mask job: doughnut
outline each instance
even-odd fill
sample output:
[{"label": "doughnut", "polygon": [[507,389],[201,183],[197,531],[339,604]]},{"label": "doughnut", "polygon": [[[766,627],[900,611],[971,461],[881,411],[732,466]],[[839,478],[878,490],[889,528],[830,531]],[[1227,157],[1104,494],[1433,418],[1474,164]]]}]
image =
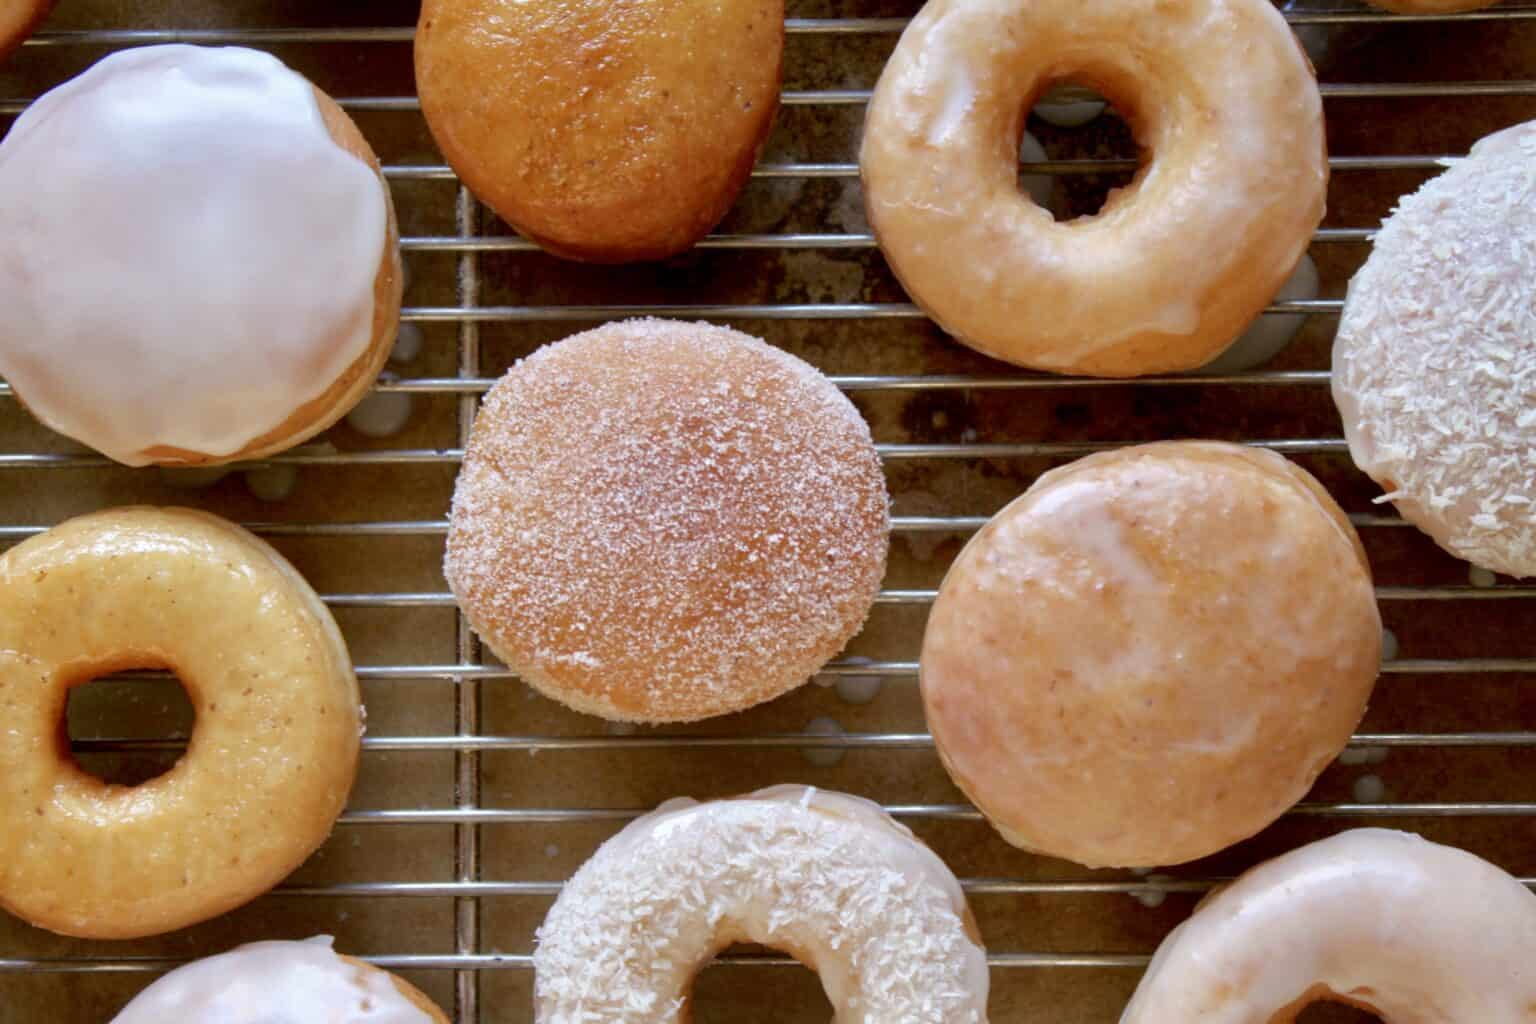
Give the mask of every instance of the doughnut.
[{"label": "doughnut", "polygon": [[[859,164],[868,216],[885,259],[913,299],[947,334],[989,356],[1040,370],[1118,377],[1190,369],[1212,360],[1269,303],[1305,251],[1323,212],[1328,173],[1320,96],[1307,58],[1271,0],[1077,0],[932,0],[912,19],[878,81],[867,114]],[[1087,84],[1112,101],[1148,154],[1130,187],[1112,193],[1099,214],[1060,223],[1019,190],[1017,147],[1028,111],[1053,85],[1065,81]]]},{"label": "doughnut", "polygon": [[465,185],[515,229],[556,256],[601,263],[659,259],[688,250],[722,219],[747,181],[778,104],[784,32],[784,0],[717,4],[683,0],[423,0],[415,45],[416,77],[423,113],[443,155]]},{"label": "doughnut", "polygon": [[929,726],[947,772],[1006,840],[1022,848],[1098,867],[1148,867],[1181,863],[1207,855],[1258,832],[1296,802],[1344,747],[1363,714],[1379,666],[1381,627],[1364,550],[1344,514],[1311,476],[1274,453],[1217,442],[1166,442],[1100,453],[1047,473],[990,521],[961,551],[942,584],[926,628],[920,659],[920,688]]},{"label": "doughnut", "polygon": [[334,423],[366,393],[389,354],[399,313],[401,273],[393,211],[379,164],[357,129],[335,103],[273,57],[252,50],[171,45],[119,51],[41,98],[19,117],[0,148],[0,369],[24,404],[46,425],[126,465],[219,463],[267,456],[302,442]]},{"label": "doughnut", "polygon": [[634,722],[682,722],[740,710],[778,696],[804,683],[859,630],[877,594],[884,571],[889,527],[887,491],[868,426],[848,399],[809,365],[746,334],[705,324],[639,320],[605,325],[542,349],[513,367],[490,391],[474,425],[451,506],[444,575],[470,624],[500,658],[538,691],[581,712]]},{"label": "doughnut", "polygon": [[329,935],[302,941],[269,941],[253,943],[182,966],[147,987],[112,1020],[114,1024],[270,1024],[449,1024],[448,1017],[414,986],[395,975],[333,951]]},{"label": "doughnut", "polygon": [[0,61],[11,54],[35,29],[51,10],[55,0],[0,0]]},{"label": "doughnut", "polygon": [[1516,879],[1475,855],[1403,832],[1372,828],[1348,831],[1311,844],[1260,865],[1210,896],[1162,942],[1122,1018],[1121,1024],[1291,1024],[1304,1007],[1318,1000],[1345,1002],[1393,1023],[1482,1021],[1488,1024],[1526,1024],[1536,1013],[1536,896]]},{"label": "doughnut", "polygon": [[[361,731],[359,692],[344,642],[327,609],[294,569],[268,545],[230,523],[192,509],[127,507],[80,516],[13,547],[0,558],[0,765],[0,905],[33,924],[66,935],[107,940],[155,935],[205,920],[254,899],[285,877],[325,840],[343,806],[356,771]],[[134,788],[108,784],[82,770],[72,758],[62,724],[69,688],[101,676],[135,669],[170,669],[185,687],[197,717],[187,751],[169,772]]]},{"label": "doughnut", "polygon": [[1382,498],[1451,553],[1484,568],[1517,576],[1536,576],[1536,346],[1530,342],[1536,329],[1536,214],[1531,209],[1531,166],[1536,157],[1536,121],[1490,135],[1475,144],[1469,156],[1401,201],[1376,238],[1370,256],[1350,284],[1334,346],[1332,387],[1354,463],[1387,490]]},{"label": "doughnut", "polygon": [[538,931],[535,961],[535,1021],[547,1024],[686,1024],[694,975],[717,953],[735,942],[757,942],[789,954],[819,974],[839,1024],[985,1024],[988,988],[987,959],[959,883],[940,858],[875,804],[861,798],[799,786],[777,786],[737,798],[702,803],[676,798],[632,823],[602,846],[566,885]]}]

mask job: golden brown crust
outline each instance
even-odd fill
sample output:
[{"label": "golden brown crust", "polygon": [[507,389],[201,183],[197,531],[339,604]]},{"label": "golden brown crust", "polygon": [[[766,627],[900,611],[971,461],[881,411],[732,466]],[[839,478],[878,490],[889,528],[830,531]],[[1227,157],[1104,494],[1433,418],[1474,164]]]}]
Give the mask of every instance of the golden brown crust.
[{"label": "golden brown crust", "polygon": [[0,61],[8,56],[25,41],[46,17],[54,5],[54,0],[0,0]]},{"label": "golden brown crust", "polygon": [[690,0],[424,0],[416,41],[416,67],[423,112],[443,154],[466,185],[516,229],[556,255],[599,263],[657,259],[687,250],[719,222],[745,183],[777,106],[783,41],[783,0],[719,4]]},{"label": "golden brown crust", "polygon": [[435,1024],[452,1024],[446,1014],[428,997],[416,987],[398,975],[376,967],[354,957],[343,954],[337,954],[346,962],[366,971],[386,974],[399,992],[418,1009],[429,1016]]},{"label": "golden brown crust", "polygon": [[[62,934],[101,939],[150,936],[202,921],[250,901],[280,881],[325,840],[350,791],[360,748],[360,698],[346,647],[326,607],[284,559],[258,538],[212,515],[188,509],[120,508],[73,519],[0,555],[0,701],[9,725],[0,742],[0,904],[34,924]],[[130,789],[105,783],[76,766],[60,729],[68,688],[110,671],[169,667],[184,684],[197,716],[187,754],[164,776]]]}]

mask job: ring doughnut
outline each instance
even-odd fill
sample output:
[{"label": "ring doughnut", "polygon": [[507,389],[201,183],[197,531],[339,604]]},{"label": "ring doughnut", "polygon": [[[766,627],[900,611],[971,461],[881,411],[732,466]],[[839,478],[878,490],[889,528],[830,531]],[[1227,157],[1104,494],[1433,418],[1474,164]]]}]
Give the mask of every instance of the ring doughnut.
[{"label": "ring doughnut", "polygon": [[[207,919],[253,899],[285,877],[326,838],[346,799],[356,770],[361,730],[358,688],[342,637],[325,606],[291,566],[269,546],[232,524],[190,509],[132,507],[81,516],[27,540],[0,556],[0,746],[0,904],[35,925],[63,934],[91,938],[129,938],[157,934]],[[197,718],[186,753],[168,773],[135,787],[109,786],[74,763],[61,727],[69,688],[105,674],[145,668],[171,669],[185,686]]]},{"label": "ring doughnut", "polygon": [[0,60],[4,59],[28,37],[49,13],[56,0],[0,0]]},{"label": "ring doughnut", "polygon": [[543,1024],[685,1024],[693,977],[715,954],[735,942],[756,942],[787,952],[819,974],[839,1024],[984,1024],[989,980],[985,955],[957,879],[937,856],[876,805],[860,798],[798,786],[777,786],[734,799],[700,803],[685,799],[668,801],[606,842],[566,885],[540,929],[534,958],[536,1021]]},{"label": "ring doughnut", "polygon": [[115,52],[29,106],[0,143],[0,370],[30,411],[48,426],[124,464],[213,464],[270,455],[303,442],[338,421],[370,388],[394,343],[403,280],[393,208],[379,162],[354,124],[333,100],[270,55],[247,49],[168,45]]},{"label": "ring doughnut", "polygon": [[1400,513],[1454,555],[1488,569],[1517,576],[1536,576],[1536,417],[1531,381],[1536,378],[1535,281],[1536,216],[1531,209],[1530,169],[1536,157],[1536,121],[1491,134],[1474,145],[1470,155],[1401,201],[1376,238],[1369,258],[1350,284],[1333,350],[1333,391],[1354,463],[1380,484]]},{"label": "ring doughnut", "polygon": [[888,496],[869,428],[850,401],[810,365],[745,334],[711,325],[644,320],[610,324],[549,345],[513,367],[489,392],[474,425],[453,497],[444,575],[471,625],[505,663],[539,691],[582,712],[630,722],[688,721],[735,711],[778,697],[805,682],[859,630],[880,588],[888,544]]},{"label": "ring doughnut", "polygon": [[1205,856],[1260,831],[1296,802],[1344,748],[1363,713],[1378,670],[1382,631],[1365,554],[1346,516],[1311,476],[1273,452],[1227,444],[1173,441],[1099,453],[1048,473],[998,514],[962,550],[943,581],[925,629],[919,687],[941,761],[955,781],[1009,843],[1095,867],[1170,865]]},{"label": "ring doughnut", "polygon": [[1483,1024],[1527,1024],[1536,1013],[1536,897],[1514,877],[1470,853],[1389,829],[1357,829],[1321,840],[1257,866],[1209,897],[1161,943],[1120,1024],[1290,1024],[1304,1007],[1319,999],[1349,1003],[1391,1022],[1479,1022]]},{"label": "ring doughnut", "polygon": [[114,1018],[112,1024],[280,1024],[450,1024],[446,1015],[423,993],[398,976],[335,952],[327,935],[301,941],[272,941],[253,943],[182,966],[149,985]]},{"label": "ring doughnut", "polygon": [[[954,338],[990,356],[1041,370],[1120,377],[1197,368],[1230,344],[1274,296],[1304,253],[1323,211],[1328,174],[1320,95],[1305,54],[1270,0],[1077,0],[932,0],[911,21],[876,86],[867,116],[860,161],[868,218],[890,266],[917,304]],[[1018,143],[1032,102],[1063,79],[1087,83],[1111,100],[1150,154],[1130,186],[1111,195],[1099,214],[1060,224],[1019,190]]]}]

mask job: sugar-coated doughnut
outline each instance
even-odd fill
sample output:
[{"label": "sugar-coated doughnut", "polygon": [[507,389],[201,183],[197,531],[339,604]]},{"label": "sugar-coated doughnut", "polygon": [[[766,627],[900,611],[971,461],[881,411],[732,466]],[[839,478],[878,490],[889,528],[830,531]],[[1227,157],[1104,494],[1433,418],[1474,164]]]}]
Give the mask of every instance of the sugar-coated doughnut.
[{"label": "sugar-coated doughnut", "polygon": [[678,798],[634,822],[602,846],[565,886],[540,929],[534,958],[536,1020],[541,1024],[687,1024],[693,978],[716,953],[735,942],[757,942],[788,953],[819,974],[839,1024],[985,1024],[988,987],[986,957],[958,880],[931,850],[869,800],[800,786],[777,786],[735,799],[699,803]]},{"label": "sugar-coated doughnut", "polygon": [[[1043,370],[1118,377],[1195,368],[1229,345],[1273,297],[1304,252],[1322,215],[1328,175],[1320,95],[1307,58],[1271,0],[932,0],[913,18],[879,80],[869,107],[860,160],[868,216],[886,260],[916,302],[955,339],[996,358]],[[1062,79],[1088,83],[1111,100],[1150,154],[1130,187],[1112,194],[1098,215],[1060,223],[1020,191],[1017,145],[1033,102]]]},{"label": "sugar-coated doughnut", "polygon": [[1121,1020],[1121,1024],[1291,1024],[1304,1007],[1320,999],[1349,1003],[1394,1024],[1476,1021],[1485,1024],[1529,1024],[1536,1016],[1536,896],[1515,878],[1475,855],[1403,832],[1361,828],[1318,841],[1256,867],[1208,898],[1163,941]]},{"label": "sugar-coated doughnut", "polygon": [[30,410],[47,425],[129,465],[215,463],[268,455],[299,443],[331,425],[364,395],[388,356],[399,312],[401,276],[393,207],[377,160],[348,116],[304,78],[263,52],[173,45],[119,51],[44,96],[19,117],[0,147],[0,370]]},{"label": "sugar-coated doughnut", "polygon": [[1018,846],[1094,866],[1153,866],[1185,862],[1215,852],[1262,829],[1298,800],[1345,745],[1361,718],[1378,669],[1382,631],[1365,554],[1345,515],[1311,476],[1274,453],[1229,444],[1170,442],[1100,453],[1047,473],[988,523],[962,550],[942,584],[927,626],[921,654],[921,692],[938,751],[951,776],[1006,840]]},{"label": "sugar-coated doughnut", "polygon": [[28,37],[53,7],[55,0],[0,0],[0,59],[4,59]]},{"label": "sugar-coated doughnut", "polygon": [[416,38],[416,75],[423,112],[442,153],[464,183],[522,234],[559,256],[604,263],[661,258],[689,249],[720,221],[746,182],[777,108],[784,34],[784,0],[711,4],[698,0],[423,0]]},{"label": "sugar-coated doughnut", "polygon": [[329,935],[302,941],[269,941],[253,943],[185,965],[148,986],[113,1019],[112,1024],[387,1024],[449,1024],[448,1018],[427,996],[401,978],[334,951]]},{"label": "sugar-coated doughnut", "polygon": [[[134,507],[79,516],[0,555],[0,766],[0,905],[41,928],[87,938],[129,938],[156,934],[202,921],[249,901],[284,878],[326,838],[343,806],[356,771],[361,731],[359,692],[345,645],[326,607],[292,567],[269,546],[233,524],[191,509]],[[75,764],[62,725],[70,687],[116,671],[170,668],[185,687],[197,717],[186,753],[168,773],[135,787],[109,785]]]},{"label": "sugar-coated doughnut", "polygon": [[1536,121],[1482,138],[1467,157],[1402,201],[1376,238],[1368,260],[1350,284],[1333,351],[1333,393],[1355,463],[1389,492],[1383,497],[1449,552],[1488,569],[1520,576],[1536,575],[1536,278]]},{"label": "sugar-coated doughnut", "polygon": [[641,320],[603,326],[546,347],[513,367],[490,391],[474,425],[451,508],[444,575],[469,621],[496,654],[538,690],[580,711],[632,722],[688,721],[741,709],[774,698],[805,682],[859,630],[877,594],[885,566],[889,523],[884,476],[866,424],[850,401],[808,364],[745,334],[705,324]]}]

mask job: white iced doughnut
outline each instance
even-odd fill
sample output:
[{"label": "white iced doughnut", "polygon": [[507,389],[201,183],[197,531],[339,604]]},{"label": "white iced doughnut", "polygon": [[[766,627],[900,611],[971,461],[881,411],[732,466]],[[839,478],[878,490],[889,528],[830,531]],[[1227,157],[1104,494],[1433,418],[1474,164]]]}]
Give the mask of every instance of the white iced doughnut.
[{"label": "white iced doughnut", "polygon": [[151,984],[114,1018],[112,1024],[319,1024],[447,1024],[447,1018],[420,992],[396,976],[335,952],[329,935],[302,941],[273,941],[253,943],[185,965]]},{"label": "white iced doughnut", "polygon": [[669,1024],[688,1021],[692,978],[718,951],[735,942],[756,942],[787,952],[819,973],[839,1024],[979,1024],[986,1020],[987,963],[958,882],[936,855],[869,800],[798,786],[778,786],[743,797],[700,804],[686,799],[669,801],[604,844],[566,886],[540,929],[534,958],[536,1018],[540,1024]]},{"label": "white iced doughnut", "polygon": [[1501,869],[1465,851],[1433,843],[1409,833],[1362,828],[1316,842],[1258,866],[1207,899],[1164,940],[1121,1019],[1121,1024],[1288,1024],[1305,1006],[1320,999],[1347,1002],[1396,1024],[1529,1024],[1536,1016],[1536,895]]},{"label": "white iced doughnut", "polygon": [[1465,159],[1402,200],[1377,237],[1371,255],[1351,283],[1333,350],[1333,390],[1354,462],[1383,487],[1402,515],[1455,555],[1488,569],[1521,577],[1536,573],[1536,306],[1536,121],[1482,138]]}]

